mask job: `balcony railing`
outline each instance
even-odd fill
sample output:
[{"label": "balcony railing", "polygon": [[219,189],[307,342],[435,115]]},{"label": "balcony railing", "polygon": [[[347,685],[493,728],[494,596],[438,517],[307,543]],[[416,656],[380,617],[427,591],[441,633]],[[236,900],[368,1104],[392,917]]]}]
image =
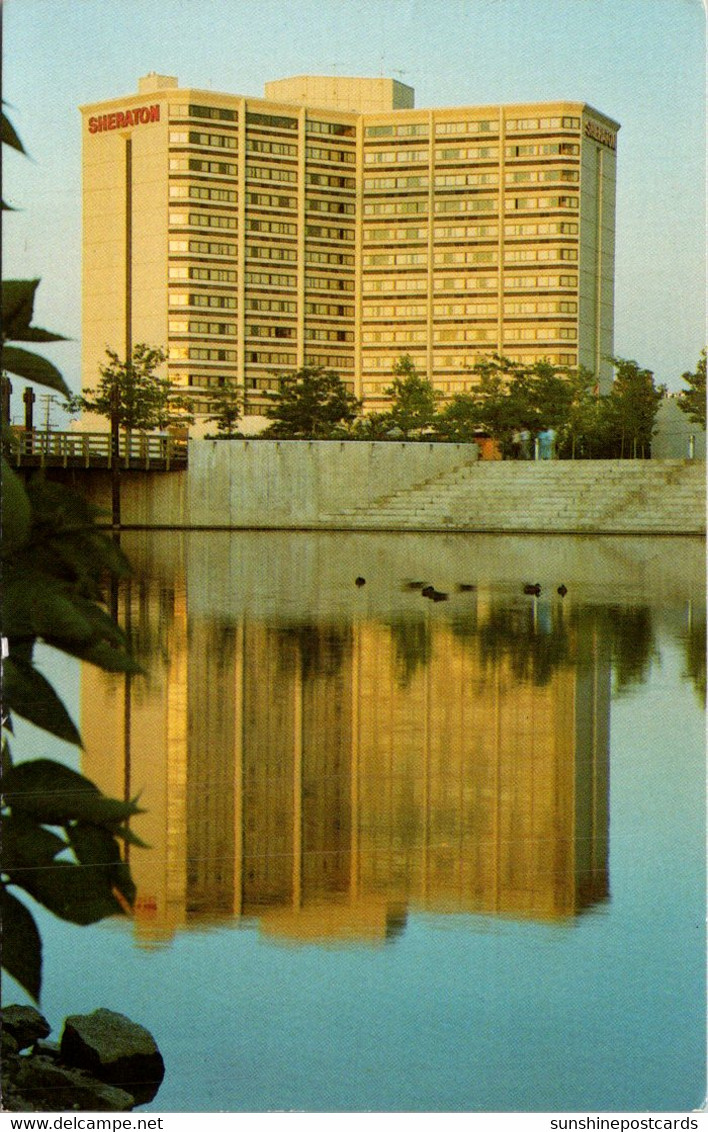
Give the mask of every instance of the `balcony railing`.
[{"label": "balcony railing", "polygon": [[[113,459],[110,433],[67,432],[12,429],[9,436],[10,459],[16,467],[111,468]],[[133,433],[129,439],[122,434],[119,443],[120,468],[133,470],[166,471],[184,469],[187,465],[187,439],[166,434]]]}]

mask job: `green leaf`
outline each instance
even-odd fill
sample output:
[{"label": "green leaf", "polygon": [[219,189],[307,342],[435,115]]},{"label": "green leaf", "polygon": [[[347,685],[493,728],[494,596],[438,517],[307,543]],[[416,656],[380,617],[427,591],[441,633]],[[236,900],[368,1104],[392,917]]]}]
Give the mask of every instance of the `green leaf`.
[{"label": "green leaf", "polygon": [[70,391],[59,371],[51,362],[39,355],[30,352],[18,347],[4,345],[2,349],[2,368],[23,378],[56,390],[67,396],[71,395]]},{"label": "green leaf", "polygon": [[142,848],[149,848],[151,847],[134,833],[127,825],[121,825],[113,828],[113,835],[122,840],[128,845],[133,845]]},{"label": "green leaf", "polygon": [[1,142],[10,146],[26,156],[24,147],[14,127],[3,111],[2,113],[0,131]]},{"label": "green leaf", "polygon": [[39,1000],[41,985],[42,947],[40,936],[33,917],[24,904],[8,891],[5,886],[0,885],[0,911],[3,927],[2,950],[2,966],[27,992],[35,1001]]},{"label": "green leaf", "polygon": [[44,828],[35,821],[25,815],[19,813],[4,816],[2,824],[2,870],[8,873],[26,869],[52,866],[55,857],[67,847],[67,842],[56,834]]},{"label": "green leaf", "polygon": [[77,823],[67,831],[77,859],[81,864],[102,870],[109,885],[118,889],[127,903],[131,908],[135,901],[136,889],[128,867],[121,857],[119,845],[110,831],[85,823]]},{"label": "green leaf", "polygon": [[6,659],[4,669],[4,702],[7,709],[21,716],[37,726],[70,743],[80,746],[81,740],[78,732],[65,707],[50,684],[42,674],[29,663],[18,658],[15,653]]},{"label": "green leaf", "polygon": [[16,551],[26,542],[29,535],[31,516],[30,503],[21,478],[17,475],[3,458],[2,463],[2,522],[0,526],[0,552],[3,557]]},{"label": "green leaf", "polygon": [[39,278],[30,280],[2,280],[2,313],[3,335],[5,339],[19,340],[20,333],[29,327],[32,321],[36,290],[39,284]]},{"label": "green leaf", "polygon": [[[56,861],[51,869],[40,869],[22,874],[22,885],[31,896],[60,918],[79,925],[87,925],[121,912],[122,908],[112,893],[112,885],[104,870],[77,866],[64,861]],[[16,884],[13,874],[9,873],[11,882]]]},{"label": "green leaf", "polygon": [[94,665],[105,671],[110,672],[138,675],[143,671],[138,663],[128,654],[105,641],[85,646],[78,645],[70,646],[65,643],[60,644],[48,636],[46,640],[48,644],[53,644],[81,660]]},{"label": "green leaf", "polygon": [[47,824],[61,825],[77,820],[111,828],[141,811],[134,801],[126,802],[105,797],[95,784],[77,772],[51,760],[39,759],[15,765],[6,776],[2,785],[6,805],[17,811],[32,815],[38,820]]}]

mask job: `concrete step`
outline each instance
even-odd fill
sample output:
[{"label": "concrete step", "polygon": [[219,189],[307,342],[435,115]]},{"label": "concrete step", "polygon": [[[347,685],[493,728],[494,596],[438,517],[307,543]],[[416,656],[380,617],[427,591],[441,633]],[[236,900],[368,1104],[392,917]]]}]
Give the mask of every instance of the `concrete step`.
[{"label": "concrete step", "polygon": [[379,499],[372,508],[350,508],[334,515],[323,516],[323,522],[337,522],[357,528],[436,529],[637,530],[658,530],[705,530],[705,466],[685,461],[637,461],[593,461],[533,463],[507,462],[473,463],[413,487]]}]

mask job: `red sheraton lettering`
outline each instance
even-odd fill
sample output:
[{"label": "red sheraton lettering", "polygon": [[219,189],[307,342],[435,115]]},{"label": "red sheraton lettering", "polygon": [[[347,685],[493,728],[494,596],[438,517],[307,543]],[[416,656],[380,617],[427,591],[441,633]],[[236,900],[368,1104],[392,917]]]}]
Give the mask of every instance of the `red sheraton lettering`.
[{"label": "red sheraton lettering", "polygon": [[160,117],[160,104],[155,104],[150,106],[146,106],[90,117],[88,121],[88,132],[92,134],[127,128],[159,121]]},{"label": "red sheraton lettering", "polygon": [[585,135],[601,143],[606,145],[612,149],[616,149],[616,134],[611,130],[592,120],[587,120],[585,124]]}]

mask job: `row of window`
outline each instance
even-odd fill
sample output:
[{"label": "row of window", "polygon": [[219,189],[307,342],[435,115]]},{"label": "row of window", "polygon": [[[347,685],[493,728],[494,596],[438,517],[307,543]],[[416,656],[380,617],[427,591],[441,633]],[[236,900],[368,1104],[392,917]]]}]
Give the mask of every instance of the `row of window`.
[{"label": "row of window", "polygon": [[246,168],[246,179],[251,180],[274,181],[288,183],[295,183],[297,180],[297,173],[295,169],[282,167],[266,166],[259,166],[249,164]]},{"label": "row of window", "polygon": [[275,313],[296,313],[297,305],[294,300],[256,298],[258,299],[251,298],[245,300],[245,306],[247,310],[252,311]]},{"label": "row of window", "polygon": [[200,293],[187,293],[172,291],[169,296],[170,307],[176,308],[189,306],[202,307],[207,307],[212,309],[235,310],[237,305],[235,296],[229,295],[215,295]]},{"label": "row of window", "polygon": [[307,211],[343,215],[354,215],[355,211],[355,204],[345,201],[333,201],[317,199],[307,199],[305,206]]},{"label": "row of window", "polygon": [[207,106],[195,104],[184,104],[170,103],[170,118],[177,118],[194,117],[199,118],[233,122],[237,122],[238,116],[236,110],[219,107]]},{"label": "row of window", "polygon": [[294,196],[278,195],[269,193],[248,191],[246,194],[246,201],[248,205],[259,208],[276,208],[282,210],[294,210],[296,207],[296,199]]},{"label": "row of window", "polygon": [[505,184],[534,183],[539,183],[559,181],[570,182],[578,182],[580,175],[578,169],[565,169],[554,168],[545,170],[533,169],[516,170],[505,173]]},{"label": "row of window", "polygon": [[235,350],[177,345],[172,345],[169,349],[169,359],[173,361],[194,360],[198,361],[237,362],[237,354]]},{"label": "row of window", "polygon": [[347,330],[339,330],[315,328],[306,328],[305,333],[305,339],[309,340],[335,342],[354,342],[354,332]]},{"label": "row of window", "polygon": [[364,135],[368,138],[405,137],[427,137],[429,132],[427,122],[421,122],[419,123],[403,123],[379,125],[372,125],[365,128]]},{"label": "row of window", "polygon": [[278,156],[292,157],[296,157],[298,152],[298,145],[287,143],[249,137],[246,142],[246,148],[248,152],[266,153]]},{"label": "row of window", "polygon": [[429,150],[418,150],[406,148],[395,150],[371,150],[364,153],[364,164],[422,163],[427,164],[429,160]]},{"label": "row of window", "polygon": [[307,172],[305,180],[308,185],[323,187],[354,189],[356,185],[355,178],[321,173]]},{"label": "row of window", "polygon": [[353,266],[355,261],[353,255],[340,253],[311,250],[306,250],[305,257],[306,263],[336,265]]},{"label": "row of window", "polygon": [[180,265],[169,265],[168,270],[168,279],[173,280],[185,280],[189,279],[207,282],[230,283],[236,282],[236,271],[223,268],[217,268]]},{"label": "row of window", "polygon": [[258,219],[254,218],[249,218],[246,222],[246,227],[248,231],[252,231],[277,235],[290,235],[295,236],[297,233],[297,224],[290,222]]},{"label": "row of window", "polygon": [[231,322],[226,323],[197,320],[186,320],[170,318],[168,324],[169,333],[173,335],[182,334],[196,334],[230,336],[235,336],[237,332],[237,327],[235,323]]},{"label": "row of window", "polygon": [[[579,182],[579,171],[574,169],[553,169],[530,169],[508,171],[505,176],[505,184],[556,182]],[[224,176],[236,176],[237,166],[232,163],[195,158],[173,157],[169,159],[169,172],[193,172]],[[474,187],[499,184],[498,172],[440,173],[434,177],[434,188]],[[427,188],[430,180],[426,174],[404,177],[371,177],[364,180],[364,193],[371,193],[391,189]],[[295,183],[298,178],[295,169],[275,167],[247,166],[246,179]],[[307,172],[306,183],[311,186],[354,189],[356,180],[348,177]]]},{"label": "row of window", "polygon": [[209,241],[169,239],[169,250],[170,254],[181,253],[191,253],[226,256],[234,256],[236,252],[236,244],[228,243]]},{"label": "row of window", "polygon": [[332,278],[313,276],[306,276],[305,281],[306,288],[315,290],[344,291],[354,292],[354,281],[346,278]]},{"label": "row of window", "polygon": [[[577,302],[557,300],[515,301],[504,302],[504,317],[530,315],[577,314]],[[235,335],[237,331],[236,323],[170,318],[169,323],[169,334]],[[435,303],[433,315],[435,319],[473,316],[497,319],[497,305],[493,302],[466,302],[468,303]],[[427,304],[410,304],[405,308],[391,304],[365,304],[363,312],[364,321],[377,318],[410,319],[426,317]],[[250,299],[246,301],[246,310],[273,313],[296,313],[295,301],[281,300]],[[247,333],[254,336],[282,338],[293,338],[294,330],[290,327],[263,325],[247,327]],[[327,304],[306,303],[305,307],[307,314],[330,315],[353,315],[353,309]],[[353,341],[353,335],[348,331],[338,330],[323,330],[306,334],[332,341]],[[364,335],[364,342],[393,340],[376,332],[376,337]],[[435,340],[450,340],[444,336]]]},{"label": "row of window", "polygon": [[235,190],[207,187],[178,182],[171,182],[169,188],[169,197],[174,198],[187,198],[214,201],[231,204],[235,204],[237,200],[237,194]]},{"label": "row of window", "polygon": [[[550,116],[507,119],[506,130],[514,131],[561,129],[580,129],[580,119],[575,116]],[[193,117],[235,122],[239,118],[235,109],[194,104],[187,105],[172,103],[170,109],[170,117]],[[428,136],[428,122],[399,123],[370,125],[365,128],[365,136],[371,138]],[[458,121],[436,121],[435,126],[436,134],[488,132],[499,127],[497,119],[474,119]],[[297,130],[298,120],[292,117],[248,111],[246,115],[247,124],[272,129]],[[354,137],[355,125],[307,119],[307,132]]]},{"label": "row of window", "polygon": [[287,248],[258,245],[249,245],[246,250],[246,255],[248,259],[257,259],[275,261],[295,262],[297,258],[297,252],[295,248],[291,247],[285,247]]},{"label": "row of window", "polygon": [[170,228],[186,226],[235,230],[237,226],[237,219],[235,215],[216,213],[212,214],[171,212],[169,220]]},{"label": "row of window", "polygon": [[306,157],[314,161],[353,164],[356,162],[356,156],[353,150],[343,150],[327,148],[319,146],[306,145]]},{"label": "row of window", "polygon": [[296,285],[296,276],[287,274],[265,272],[247,271],[245,274],[245,284],[252,286],[269,286],[278,287],[282,289],[293,289]]},{"label": "row of window", "polygon": [[398,266],[407,266],[418,265],[425,266],[429,260],[426,252],[407,253],[372,254],[363,254],[363,267]]},{"label": "row of window", "polygon": [[332,240],[336,240],[350,242],[354,241],[355,236],[353,228],[340,228],[318,225],[307,224],[305,228],[305,237]]},{"label": "row of window", "polygon": [[190,144],[210,148],[225,148],[235,150],[237,146],[237,138],[235,134],[220,134],[194,131],[176,130],[171,130],[169,134],[170,144],[177,145]]},{"label": "row of window", "polygon": [[322,317],[342,317],[353,318],[354,312],[353,306],[345,306],[340,304],[336,304],[319,302],[305,302],[305,313],[309,315],[316,315]]},{"label": "row of window", "polygon": [[574,247],[557,248],[549,247],[547,248],[527,248],[505,249],[504,256],[504,263],[529,262],[536,262],[560,260],[576,261],[578,257],[578,250]]},{"label": "row of window", "polygon": [[295,337],[295,328],[291,326],[267,325],[250,325],[246,327],[246,335],[250,337],[285,339],[291,339]]},{"label": "row of window", "polygon": [[356,127],[352,124],[348,124],[320,121],[308,119],[306,123],[306,131],[310,134],[352,138],[356,138]]}]

